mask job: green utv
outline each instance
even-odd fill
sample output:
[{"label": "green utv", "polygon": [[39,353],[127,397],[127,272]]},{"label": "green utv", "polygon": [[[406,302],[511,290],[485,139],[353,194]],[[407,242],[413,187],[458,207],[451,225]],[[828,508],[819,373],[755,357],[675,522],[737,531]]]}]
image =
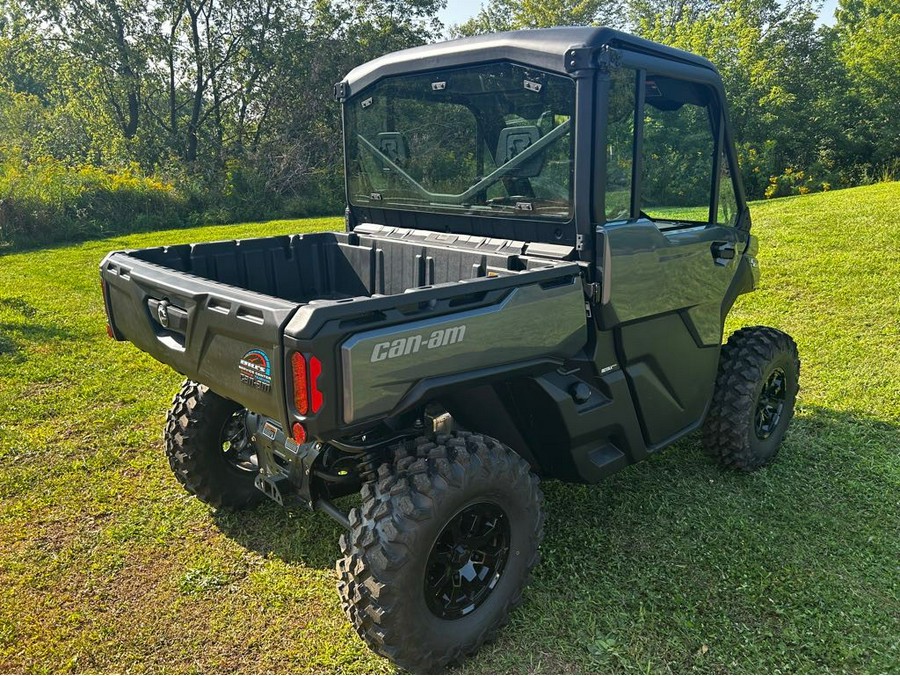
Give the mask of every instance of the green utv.
[{"label": "green utv", "polygon": [[[162,247],[110,253],[100,267],[111,336],[128,341],[188,377],[171,407],[165,429],[166,452],[175,477],[188,491],[214,507],[245,508],[268,499],[301,502],[343,524],[338,587],[346,614],[369,647],[409,670],[434,670],[474,652],[506,622],[538,561],[544,525],[539,477],[592,484],[701,428],[704,447],[727,466],[749,471],[773,460],[787,429],[798,391],[799,359],[793,339],[772,327],[744,328],[722,343],[724,320],[738,295],[753,290],[760,274],[720,76],[706,59],[605,28],[557,28],[481,36],[401,51],[359,66],[334,88],[344,112],[346,231]],[[334,500],[356,493],[362,502],[347,513]]]}]

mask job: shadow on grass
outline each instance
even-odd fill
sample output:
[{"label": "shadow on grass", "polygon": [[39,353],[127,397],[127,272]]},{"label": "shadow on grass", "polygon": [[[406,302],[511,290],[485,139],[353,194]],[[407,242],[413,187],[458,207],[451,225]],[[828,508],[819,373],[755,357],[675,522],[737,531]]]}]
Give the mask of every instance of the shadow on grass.
[{"label": "shadow on grass", "polygon": [[16,361],[24,361],[25,357],[21,353],[22,348],[27,344],[38,345],[50,342],[58,342],[83,338],[82,336],[56,325],[45,325],[34,321],[38,314],[38,310],[24,299],[16,297],[0,298],[0,312],[21,315],[22,321],[0,321],[0,356],[9,355]]},{"label": "shadow on grass", "polygon": [[[274,556],[288,563],[296,563],[320,569],[332,569],[340,554],[338,540],[344,529],[324,514],[312,512],[301,505],[284,508],[272,502],[267,502],[256,509],[244,512],[230,512],[219,510],[213,514],[214,521],[222,533],[243,547],[266,557]],[[346,511],[350,509],[348,499],[343,499],[340,506]]]},{"label": "shadow on grass", "polygon": [[[816,493],[805,496],[811,503],[821,490],[827,496],[846,495],[847,483],[858,483],[868,486],[890,480],[889,460],[900,446],[900,424],[854,413],[807,406],[798,411],[779,452],[771,464],[753,472],[745,472],[721,467],[704,452],[697,432],[594,486],[544,482],[548,508],[567,515],[557,525],[563,530],[574,530],[587,521],[607,523],[614,528],[621,508],[635,500],[644,500],[650,510],[667,505],[708,512],[746,498],[746,505],[781,496],[790,496],[793,503],[798,497],[798,491],[815,487]],[[763,527],[770,518],[773,525],[788,527],[779,509],[760,512]],[[848,503],[832,500],[826,506],[850,521],[852,514],[844,511]],[[651,526],[659,520],[656,515],[645,524]],[[638,515],[646,510],[629,510]],[[566,498],[578,498],[571,503]],[[552,537],[553,526],[547,532]]]},{"label": "shadow on grass", "polygon": [[[809,406],[794,420],[781,453],[772,465],[750,474],[720,468],[701,451],[698,435],[693,435],[668,449],[592,487],[544,480],[545,507],[554,517],[546,530],[548,542],[563,541],[589,523],[619,531],[622,517],[627,515],[634,526],[652,526],[659,518],[647,515],[647,523],[642,523],[645,510],[634,508],[638,502],[649,506],[670,502],[685,510],[699,509],[704,512],[747,498],[759,502],[804,489],[794,481],[800,476],[804,486],[816,485],[817,490],[841,492],[848,476],[830,461],[844,459],[845,470],[851,451],[858,455],[860,449],[870,447],[888,452],[900,446],[900,427],[895,423]],[[313,513],[301,506],[281,507],[268,501],[255,510],[244,512],[217,511],[213,516],[220,531],[246,548],[264,555],[320,568],[330,568],[338,554],[337,542],[344,529],[322,513]],[[599,566],[610,552],[585,551],[583,542],[573,556],[591,558]],[[777,525],[785,526],[778,509],[764,511]],[[346,511],[359,501],[352,497],[342,499],[340,507]],[[846,520],[854,518],[843,503],[840,512]],[[879,476],[870,475],[872,482],[880,482]]]},{"label": "shadow on grass", "polygon": [[[756,670],[867,670],[865,654],[887,654],[888,637],[854,627],[888,626],[899,607],[872,600],[891,598],[890,570],[895,570],[892,532],[897,522],[887,495],[896,494],[897,480],[891,459],[900,445],[900,425],[859,415],[806,406],[794,422],[776,463],[751,475],[723,470],[703,454],[695,435],[593,487],[545,481],[547,521],[542,562],[526,595],[526,606],[514,616],[515,631],[502,632],[488,660],[505,660],[527,646],[534,654],[559,655],[584,670],[643,670],[650,661],[676,671]],[[342,529],[325,516],[280,508],[272,503],[248,514],[218,514],[215,519],[224,533],[248,549],[288,561],[330,570],[339,553],[337,541]],[[697,654],[699,630],[708,642],[739,657],[734,664],[717,661],[725,656]],[[628,645],[635,654],[609,653],[603,647],[611,636],[623,652]],[[785,634],[798,638],[788,648],[776,638]],[[654,653],[663,645],[672,655]]]}]

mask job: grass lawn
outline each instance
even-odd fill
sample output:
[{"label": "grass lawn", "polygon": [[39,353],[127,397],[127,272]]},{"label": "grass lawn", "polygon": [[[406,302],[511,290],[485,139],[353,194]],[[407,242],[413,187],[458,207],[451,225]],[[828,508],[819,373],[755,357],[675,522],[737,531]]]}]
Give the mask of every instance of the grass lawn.
[{"label": "grass lawn", "polygon": [[[499,639],[461,667],[466,672],[900,672],[900,262],[900,183],[754,204],[754,232],[761,238],[762,289],[739,300],[728,327],[761,323],[783,328],[796,338],[803,362],[797,415],[777,463],[751,476],[721,471],[703,455],[695,436],[595,487],[545,483],[548,517],[542,562],[523,605]],[[0,671],[389,672],[393,666],[364,649],[338,607],[333,568],[340,528],[323,516],[281,509],[273,503],[239,516],[215,513],[183,492],[170,474],[162,449],[162,419],[181,378],[131,346],[106,338],[97,264],[109,249],[336,228],[342,221],[327,219],[159,232],[0,257]]]}]

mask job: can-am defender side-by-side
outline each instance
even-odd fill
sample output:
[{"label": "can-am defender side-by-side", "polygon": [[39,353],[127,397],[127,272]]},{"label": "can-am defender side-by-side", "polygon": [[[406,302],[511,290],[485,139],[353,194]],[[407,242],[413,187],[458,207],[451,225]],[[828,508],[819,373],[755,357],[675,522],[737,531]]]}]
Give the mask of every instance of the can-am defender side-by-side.
[{"label": "can-am defender side-by-side", "polygon": [[[357,631],[372,649],[410,670],[437,669],[474,651],[506,622],[538,561],[544,523],[538,477],[594,483],[701,427],[703,445],[726,466],[750,471],[773,460],[791,419],[798,390],[799,360],[793,339],[772,327],[743,328],[722,344],[724,320],[738,295],[754,290],[760,274],[720,76],[706,59],[605,28],[557,28],[490,35],[421,47],[385,56],[354,69],[334,90],[343,108],[347,202],[345,231],[111,252],[100,267],[111,335],[130,342],[187,376],[165,423],[166,453],[175,476],[187,490],[214,507],[245,508],[264,500],[299,501],[345,525],[337,567],[342,604]],[[334,500],[356,493],[362,503],[346,512]]]}]

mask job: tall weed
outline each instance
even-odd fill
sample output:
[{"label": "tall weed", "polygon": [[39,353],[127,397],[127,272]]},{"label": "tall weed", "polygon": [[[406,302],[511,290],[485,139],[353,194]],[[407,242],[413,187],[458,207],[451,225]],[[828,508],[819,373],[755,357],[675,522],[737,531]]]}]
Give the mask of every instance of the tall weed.
[{"label": "tall weed", "polygon": [[188,208],[186,197],[172,184],[144,175],[133,165],[109,171],[88,165],[73,167],[51,158],[28,162],[12,158],[0,164],[0,246],[17,248],[38,246],[63,241],[75,241],[127,232],[178,226],[187,222]]}]

